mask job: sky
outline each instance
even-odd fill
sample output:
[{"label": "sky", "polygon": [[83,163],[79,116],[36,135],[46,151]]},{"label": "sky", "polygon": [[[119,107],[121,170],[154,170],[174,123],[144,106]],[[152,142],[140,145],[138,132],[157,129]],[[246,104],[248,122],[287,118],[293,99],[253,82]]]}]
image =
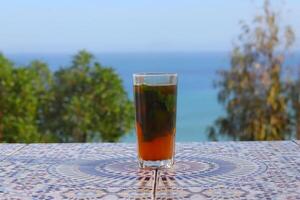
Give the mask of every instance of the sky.
[{"label": "sky", "polygon": [[[34,0],[19,1],[15,0],[7,1],[2,0],[0,16],[0,51],[7,53],[71,53],[81,49],[86,49],[93,52],[166,52],[175,51],[179,52],[202,51],[227,51],[231,49],[233,39],[237,37],[239,30],[239,20],[250,21],[254,15],[261,11],[262,0],[162,0],[76,0],[50,0],[46,1]],[[300,49],[300,0],[271,0],[276,9],[280,8],[283,14],[282,23],[292,25],[298,38],[294,49]]]}]

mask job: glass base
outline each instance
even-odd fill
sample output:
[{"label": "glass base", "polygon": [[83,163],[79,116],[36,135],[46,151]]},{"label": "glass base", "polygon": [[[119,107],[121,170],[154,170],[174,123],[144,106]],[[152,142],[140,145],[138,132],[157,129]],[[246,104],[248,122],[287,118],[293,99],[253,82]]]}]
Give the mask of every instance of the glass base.
[{"label": "glass base", "polygon": [[156,161],[147,161],[140,159],[139,159],[138,163],[140,168],[147,169],[147,168],[151,169],[155,169],[159,168],[163,169],[167,169],[172,167],[174,163],[174,159],[172,157],[172,159]]}]

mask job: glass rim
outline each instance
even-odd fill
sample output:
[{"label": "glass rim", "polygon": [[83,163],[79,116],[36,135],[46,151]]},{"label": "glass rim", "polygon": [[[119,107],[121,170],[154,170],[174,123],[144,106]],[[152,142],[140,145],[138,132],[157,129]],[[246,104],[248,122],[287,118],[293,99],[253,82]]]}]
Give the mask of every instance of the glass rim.
[{"label": "glass rim", "polygon": [[159,76],[172,76],[177,77],[177,73],[169,72],[140,72],[138,73],[133,73],[133,76],[136,77],[136,76],[139,77]]}]

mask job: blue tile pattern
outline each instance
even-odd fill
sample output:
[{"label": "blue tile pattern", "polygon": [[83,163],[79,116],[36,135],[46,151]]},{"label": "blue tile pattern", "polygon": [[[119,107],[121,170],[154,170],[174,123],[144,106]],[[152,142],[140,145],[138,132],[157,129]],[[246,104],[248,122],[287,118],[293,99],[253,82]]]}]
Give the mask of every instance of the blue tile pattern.
[{"label": "blue tile pattern", "polygon": [[296,144],[290,141],[282,142],[249,142],[199,143],[182,144],[177,146],[177,151],[175,159],[175,167],[171,170],[160,170],[158,173],[158,180],[156,184],[156,199],[253,199],[300,199],[300,147]]},{"label": "blue tile pattern", "polygon": [[31,144],[26,146],[22,145],[0,145],[0,154],[4,159],[0,163],[0,199],[128,199],[254,199],[300,199],[300,146],[290,140],[281,142],[234,142],[182,143],[176,145],[175,165],[173,169],[165,170],[139,170],[136,163],[136,149],[135,144]]},{"label": "blue tile pattern", "polygon": [[0,142],[0,161],[6,158],[22,148],[23,147],[26,145],[22,144],[1,144]]},{"label": "blue tile pattern", "polygon": [[135,145],[109,144],[51,144],[47,145],[33,144],[24,148],[8,158],[1,163],[0,168],[0,199],[8,199],[12,197],[22,199],[117,199],[121,198],[126,199],[151,199],[154,183],[155,171],[147,170],[139,170],[136,163],[136,154]]}]

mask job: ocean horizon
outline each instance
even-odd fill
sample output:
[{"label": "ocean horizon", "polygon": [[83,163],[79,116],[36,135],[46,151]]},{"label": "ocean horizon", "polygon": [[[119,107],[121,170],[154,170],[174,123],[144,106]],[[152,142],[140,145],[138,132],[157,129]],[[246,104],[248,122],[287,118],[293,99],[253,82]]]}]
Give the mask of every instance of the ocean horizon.
[{"label": "ocean horizon", "polygon": [[[217,71],[221,69],[227,69],[230,65],[230,52],[177,52],[145,53],[135,53],[98,53],[94,54],[96,60],[104,66],[113,67],[122,79],[124,87],[128,94],[130,99],[133,99],[133,85],[132,74],[139,72],[176,72],[178,75],[178,92],[176,141],[180,142],[197,141],[208,141],[207,128],[212,125],[215,119],[224,114],[224,110],[217,100],[217,95],[218,89],[213,87],[213,82],[218,79]],[[40,60],[47,63],[52,71],[55,71],[62,67],[70,66],[73,54],[64,53],[58,54],[43,53],[45,54],[30,53],[24,54],[19,53],[5,55],[18,65],[27,65],[33,60]],[[286,63],[287,66],[291,65],[300,66],[300,53],[295,53],[291,55]],[[121,142],[136,142],[135,130],[133,130],[122,138]],[[225,137],[221,137],[222,140],[229,140]]]}]

